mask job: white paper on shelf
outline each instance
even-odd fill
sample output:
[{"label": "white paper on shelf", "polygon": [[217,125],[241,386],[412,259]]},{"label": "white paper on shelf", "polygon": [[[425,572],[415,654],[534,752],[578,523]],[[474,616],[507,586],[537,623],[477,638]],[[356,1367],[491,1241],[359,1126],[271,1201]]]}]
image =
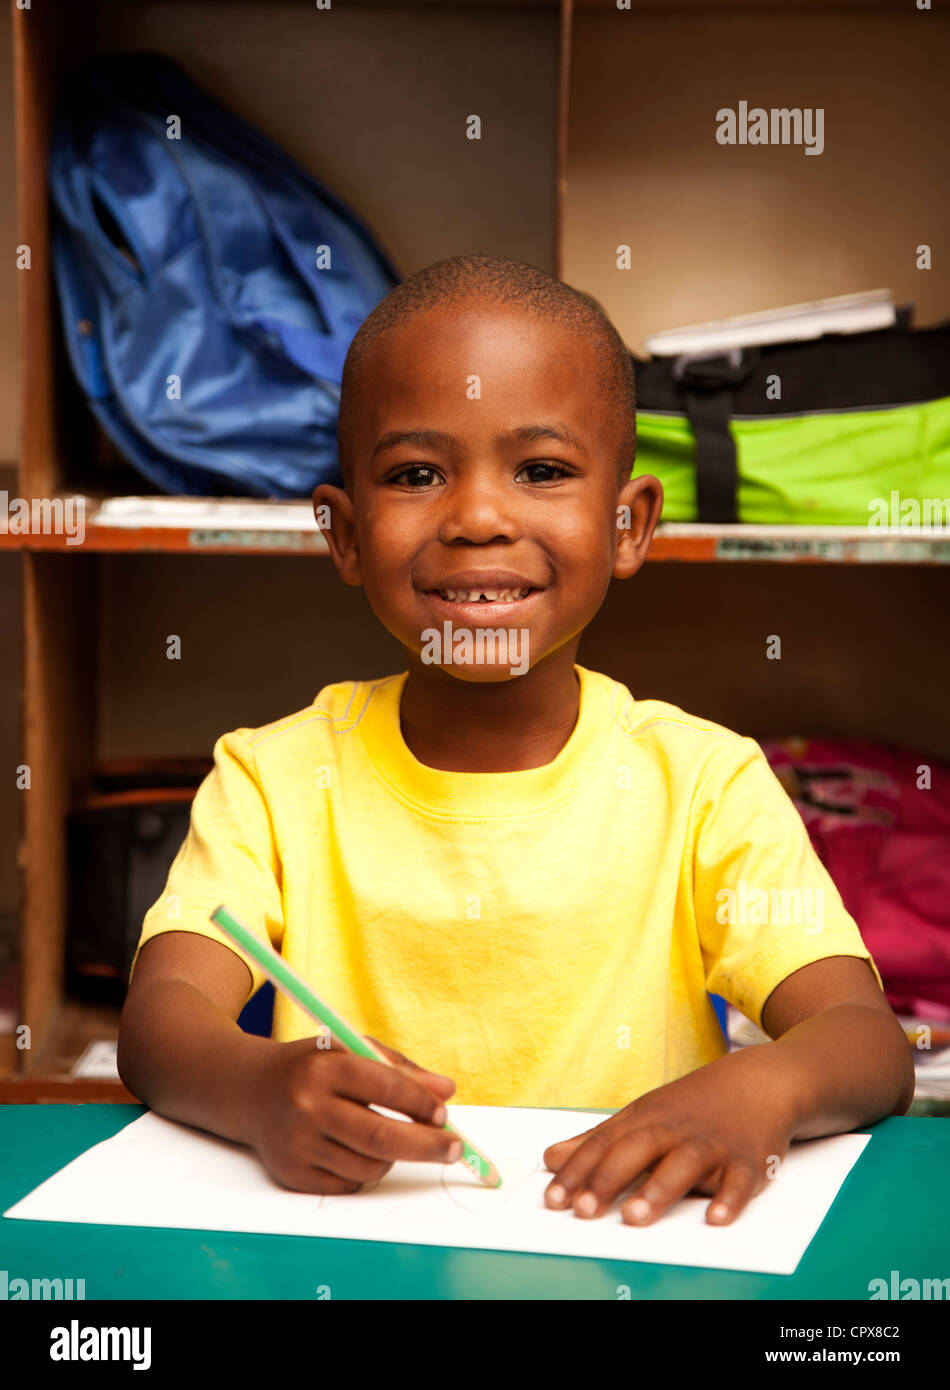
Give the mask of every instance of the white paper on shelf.
[{"label": "white paper on shelf", "polygon": [[870,1136],[851,1133],[794,1144],[776,1175],[731,1226],[715,1227],[704,1221],[710,1198],[688,1195],[648,1228],[624,1224],[617,1203],[605,1216],[591,1220],[545,1207],[543,1193],[553,1175],[543,1167],[542,1152],[549,1144],[574,1136],[605,1120],[603,1114],[511,1108],[448,1106],[449,1114],[466,1136],[496,1162],[503,1176],[503,1187],[491,1191],[479,1185],[464,1166],[398,1162],[376,1186],[351,1195],[325,1198],[286,1190],[271,1179],[253,1151],[149,1112],[77,1158],[4,1213],[9,1219],[267,1233],[556,1254],[782,1274],[793,1273]]},{"label": "white paper on shelf", "polygon": [[688,325],[658,332],[647,337],[644,344],[646,351],[658,357],[705,351],[712,352],[779,342],[815,339],[826,333],[854,333],[888,328],[896,324],[897,314],[890,291],[882,289],[834,297]]},{"label": "white paper on shelf", "polygon": [[93,524],[114,527],[164,527],[223,530],[294,530],[317,532],[317,526],[311,501],[256,501],[244,499],[222,499],[124,496],[104,499],[93,517]]}]

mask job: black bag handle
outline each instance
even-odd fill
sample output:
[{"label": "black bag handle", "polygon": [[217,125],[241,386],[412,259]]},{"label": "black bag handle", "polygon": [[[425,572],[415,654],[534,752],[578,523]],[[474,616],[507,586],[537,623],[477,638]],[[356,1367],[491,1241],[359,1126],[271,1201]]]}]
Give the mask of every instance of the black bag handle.
[{"label": "black bag handle", "polygon": [[748,377],[757,365],[761,354],[757,348],[736,348],[726,351],[681,354],[673,362],[672,375],[683,391],[687,413],[694,431],[697,453],[697,512],[700,523],[734,523],[738,521],[737,487],[738,475],[736,445],[730,429],[733,406],[733,387]]}]

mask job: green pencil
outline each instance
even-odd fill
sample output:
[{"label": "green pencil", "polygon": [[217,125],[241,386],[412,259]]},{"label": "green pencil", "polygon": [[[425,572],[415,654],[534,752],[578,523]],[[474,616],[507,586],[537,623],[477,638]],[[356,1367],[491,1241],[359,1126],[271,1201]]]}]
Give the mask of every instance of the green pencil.
[{"label": "green pencil", "polygon": [[[264,942],[230,914],[222,905],[209,915],[217,926],[254,960],[265,974],[309,1015],[330,1030],[355,1054],[392,1066],[396,1065],[322,1001],[270,944]],[[453,1124],[447,1123],[441,1126],[457,1136],[462,1143],[463,1151],[459,1161],[465,1162],[475,1176],[488,1187],[496,1188],[501,1185],[502,1179],[495,1165],[466,1139]]]}]

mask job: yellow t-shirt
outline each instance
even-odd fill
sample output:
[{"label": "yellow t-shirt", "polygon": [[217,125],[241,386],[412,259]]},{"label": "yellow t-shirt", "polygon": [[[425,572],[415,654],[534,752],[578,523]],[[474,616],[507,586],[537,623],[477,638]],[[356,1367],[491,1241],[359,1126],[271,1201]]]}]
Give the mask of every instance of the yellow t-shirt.
[{"label": "yellow t-shirt", "polygon": [[[755,742],[656,700],[634,700],[625,685],[578,665],[581,709],[570,738],[552,763],[528,770],[471,774],[434,769],[416,760],[401,735],[398,705],[407,674],[325,686],[313,705],[265,727],[232,731],[216,741],[213,769],[195,795],[189,832],[169,872],[165,893],[145,916],[140,943],[169,929],[196,932],[235,948],[207,917],[221,903],[260,934],[352,1025],[457,1082],[457,1103],[615,1108],[720,1056],[726,1049],[707,991],[722,995],[758,1025],[770,991],[795,970],[821,957],[851,955],[874,961],[807,837],[802,821]],[[280,1041],[316,1035],[319,1027],[278,991],[272,1035]],[[254,991],[265,977],[251,965]]]}]

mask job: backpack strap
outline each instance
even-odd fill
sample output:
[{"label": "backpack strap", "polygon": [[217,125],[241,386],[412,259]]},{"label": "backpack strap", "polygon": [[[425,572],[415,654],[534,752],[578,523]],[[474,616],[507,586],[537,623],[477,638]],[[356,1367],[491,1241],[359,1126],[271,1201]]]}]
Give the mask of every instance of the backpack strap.
[{"label": "backpack strap", "polygon": [[734,523],[738,521],[738,465],[735,441],[730,429],[733,406],[733,387],[748,377],[757,363],[760,355],[757,349],[732,349],[727,352],[681,354],[673,362],[672,375],[682,388],[687,413],[694,431],[697,453],[697,514],[699,522],[716,523]]}]

